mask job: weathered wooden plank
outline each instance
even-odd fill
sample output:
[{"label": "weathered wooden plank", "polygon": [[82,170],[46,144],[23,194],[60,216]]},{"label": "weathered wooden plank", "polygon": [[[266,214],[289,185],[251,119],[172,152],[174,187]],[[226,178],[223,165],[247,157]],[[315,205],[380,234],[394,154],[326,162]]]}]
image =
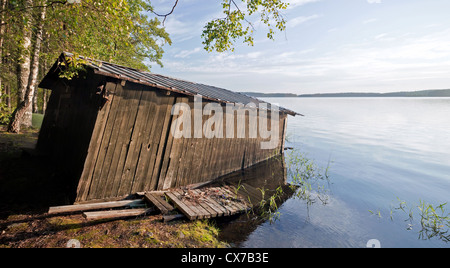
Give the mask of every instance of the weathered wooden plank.
[{"label": "weathered wooden plank", "polygon": [[171,111],[176,99],[171,95],[166,109],[164,122],[160,137],[157,154],[156,157],[154,167],[151,171],[152,176],[150,188],[154,189],[163,190],[164,188],[164,178],[168,163],[165,163],[165,155],[169,154],[171,147],[173,139],[170,134],[170,129],[172,124],[173,118]]},{"label": "weathered wooden plank", "polygon": [[[91,140],[85,162],[84,168],[81,175],[80,180],[77,191],[77,201],[85,200],[91,183],[94,170],[95,166],[97,162],[101,144],[105,131],[106,124],[110,115],[110,111],[114,101],[114,94],[111,94],[109,98],[110,98],[110,104],[107,103],[103,109],[99,111],[96,124],[95,124]],[[105,90],[112,93],[115,92],[116,84],[112,83],[106,83]]]},{"label": "weathered wooden plank", "polygon": [[135,97],[130,101],[129,105],[133,107],[130,111],[127,119],[127,123],[125,127],[125,132],[122,138],[122,147],[118,164],[114,180],[114,184],[110,194],[121,196],[120,195],[130,194],[135,172],[133,167],[136,163],[130,164],[129,162],[137,158],[138,154],[135,150],[135,144],[137,143],[140,127],[138,124],[138,116],[143,114],[138,112],[143,109],[143,103],[146,101],[142,100],[144,95],[145,87],[141,85],[131,86],[135,84],[129,83],[129,88],[127,89],[135,92]]},{"label": "weathered wooden plank", "polygon": [[147,151],[143,153],[149,156],[142,162],[144,165],[141,175],[145,177],[144,190],[157,190],[160,169],[162,156],[168,136],[167,135],[167,129],[171,121],[171,110],[175,97],[158,97],[158,107],[153,124],[152,131],[148,143]]},{"label": "weathered wooden plank", "polygon": [[284,152],[286,138],[287,122],[287,115],[285,114],[283,114],[282,121],[282,128],[281,139],[282,137],[280,152],[278,153],[283,154]]},{"label": "weathered wooden plank", "polygon": [[151,178],[141,175],[143,174],[142,170],[148,167],[148,161],[152,152],[151,149],[155,146],[152,139],[156,130],[155,123],[159,122],[161,126],[161,123],[159,118],[160,110],[158,107],[160,103],[160,99],[154,90],[147,90],[142,93],[146,95],[145,102],[146,104],[142,112],[144,115],[143,122],[137,122],[141,127],[138,140],[136,142],[136,149],[135,153],[137,158],[133,161],[130,160],[132,170],[134,179],[131,192],[145,191],[146,180]]},{"label": "weathered wooden plank", "polygon": [[233,205],[239,209],[241,211],[247,211],[250,207],[250,206],[246,201],[245,197],[240,194],[239,195],[239,190],[230,185],[228,185],[223,187],[223,189],[227,191],[232,198],[237,199],[237,201],[233,202]]},{"label": "weathered wooden plank", "polygon": [[[213,157],[215,151],[215,147],[216,139],[214,138],[208,138],[204,137],[207,141],[204,154],[202,161],[203,165],[202,166],[201,174],[199,174],[201,179],[205,178],[212,178],[211,173],[212,175]],[[206,123],[206,127],[207,129],[211,129],[212,125],[212,121],[209,119]]]},{"label": "weathered wooden plank", "polygon": [[233,193],[231,193],[224,188],[225,187],[219,187],[220,191],[224,197],[223,204],[230,212],[231,215],[233,215],[240,212],[242,210],[237,206],[235,205],[235,201],[233,200],[235,196]]},{"label": "weathered wooden plank", "polygon": [[166,194],[168,197],[176,206],[189,220],[193,220],[198,218],[198,216],[196,212],[195,212],[189,207],[182,202],[178,197],[178,196],[171,192],[167,192]]},{"label": "weathered wooden plank", "polygon": [[[185,170],[189,168],[192,159],[187,157],[187,154],[192,151],[193,141],[192,131],[194,130],[194,113],[193,115],[194,107],[193,100],[189,97],[186,101],[190,108],[189,112],[191,117],[190,124],[190,136],[186,138],[187,137],[182,138],[181,148],[178,151],[178,156],[174,156],[178,159],[178,165],[174,167],[174,168],[171,186],[175,187],[182,186],[189,184],[186,179]],[[184,129],[187,126],[183,126]]]},{"label": "weathered wooden plank", "polygon": [[165,193],[179,209],[184,214],[191,220],[196,219],[215,217],[234,215],[235,214],[247,211],[251,208],[250,202],[244,201],[245,197],[241,196],[236,188],[225,186],[220,187],[210,187],[203,189],[188,190],[188,193],[180,189],[172,189]]},{"label": "weathered wooden plank", "polygon": [[[225,174],[226,168],[226,164],[225,166],[226,160],[227,160],[225,151],[226,147],[225,148],[226,143],[225,132],[225,115],[223,112],[222,115],[219,120],[219,127],[215,125],[216,129],[218,127],[219,136],[217,139],[217,141],[215,159],[216,165],[215,163],[214,169],[215,173],[213,173],[213,177],[215,178],[220,177],[220,176]],[[223,106],[220,107],[224,108]]]},{"label": "weathered wooden plank", "polygon": [[131,217],[144,216],[149,214],[153,212],[155,210],[151,208],[143,208],[141,209],[132,209],[118,210],[102,211],[84,212],[83,215],[87,220],[92,220],[109,219],[120,218]]},{"label": "weathered wooden plank", "polygon": [[86,204],[76,205],[60,206],[50,207],[48,213],[49,214],[54,214],[74,212],[79,212],[93,210],[113,208],[124,207],[131,207],[140,206],[144,205],[144,201],[140,199],[136,200],[126,200],[120,201],[106,202]]},{"label": "weathered wooden plank", "polygon": [[105,186],[102,185],[100,180],[101,178],[101,174],[104,168],[104,165],[109,165],[110,163],[105,164],[107,156],[108,151],[112,150],[111,146],[115,146],[113,142],[111,142],[111,138],[113,135],[113,129],[119,129],[115,127],[116,123],[116,119],[120,113],[119,108],[124,98],[123,95],[123,89],[121,85],[117,83],[115,90],[114,95],[114,101],[111,105],[110,113],[109,114],[101,144],[95,165],[89,189],[88,194],[83,200],[94,199],[97,192],[97,188]]},{"label": "weathered wooden plank", "polygon": [[[200,147],[201,153],[199,159],[197,163],[197,171],[193,179],[198,180],[202,180],[209,177],[207,173],[208,173],[209,167],[208,167],[210,159],[211,152],[210,148],[211,148],[212,139],[208,138],[205,137],[204,133],[203,131],[201,142],[201,149]],[[205,116],[201,117],[203,118],[202,122],[203,130],[204,132],[204,129],[208,129],[211,127],[211,123],[209,120],[205,119]],[[203,103],[203,104],[203,107],[207,104]]]},{"label": "weathered wooden plank", "polygon": [[[184,183],[185,185],[189,184],[198,183],[197,179],[200,177],[196,176],[198,168],[201,164],[199,159],[203,151],[203,140],[204,142],[203,135],[203,105],[195,105],[195,102],[192,109],[192,125],[191,127],[193,136],[191,140],[192,145],[189,154],[185,157],[189,160],[189,164],[185,166],[183,173],[184,179]],[[199,126],[194,120],[201,120]],[[196,98],[200,98],[198,97],[194,97],[194,102]]]},{"label": "weathered wooden plank", "polygon": [[204,202],[205,205],[207,205],[215,211],[217,217],[221,217],[222,216],[227,215],[227,213],[226,209],[221,206],[220,204],[215,201],[213,197],[208,197]]},{"label": "weathered wooden plank", "polygon": [[210,190],[215,191],[215,197],[212,198],[212,200],[214,200],[216,207],[225,213],[222,215],[226,216],[233,215],[233,209],[225,203],[227,203],[227,202],[225,197],[220,187],[213,187],[215,188],[210,188]]},{"label": "weathered wooden plank", "polygon": [[140,191],[144,190],[135,186],[140,184],[140,179],[143,177],[137,178],[135,177],[137,166],[141,151],[143,141],[148,139],[148,128],[147,123],[152,120],[148,120],[149,111],[155,107],[154,103],[151,101],[153,93],[142,86],[142,91],[141,100],[139,101],[137,113],[133,126],[125,161],[124,162],[124,168],[122,174],[121,182],[118,194],[122,194]]},{"label": "weathered wooden plank", "polygon": [[190,171],[190,175],[191,179],[190,179],[189,183],[195,183],[195,179],[202,178],[201,175],[200,176],[203,167],[203,163],[202,161],[205,154],[206,149],[207,139],[201,139],[197,139],[197,142],[193,159],[192,166],[192,170]]},{"label": "weathered wooden plank", "polygon": [[[116,140],[116,149],[114,153],[112,163],[108,175],[108,185],[104,186],[103,197],[108,197],[119,196],[129,194],[129,181],[122,181],[122,175],[124,171],[124,167],[127,154],[129,151],[130,142],[139,106],[138,104],[141,99],[143,89],[141,85],[130,83],[128,83],[126,88],[124,88],[130,98],[131,99],[127,99],[125,111],[126,111],[123,115],[122,121],[120,128],[119,134]],[[124,107],[120,108],[124,110]]]},{"label": "weathered wooden plank", "polygon": [[191,123],[190,121],[191,134],[190,138],[186,138],[184,139],[182,151],[180,155],[180,162],[176,174],[175,179],[175,183],[172,182],[173,186],[175,187],[187,185],[191,183],[188,177],[188,171],[193,168],[191,164],[195,148],[196,139],[195,141],[193,133],[196,132],[194,122],[194,115],[195,117],[194,111],[195,107],[191,99],[190,101],[190,105],[191,111],[190,109]]},{"label": "weathered wooden plank", "polygon": [[[182,125],[183,122],[181,120],[177,120],[180,116],[180,114],[172,119],[176,120],[177,124],[172,124],[170,128],[169,140],[172,143],[169,151],[166,150],[164,161],[163,169],[161,175],[160,180],[164,180],[163,185],[160,189],[166,189],[171,188],[176,181],[176,173],[182,161],[181,156],[184,149],[184,145],[188,142],[186,138],[182,137],[173,137],[172,133],[180,132],[180,126],[183,126],[183,130],[186,126]],[[184,97],[177,98],[177,103],[188,104],[188,98]],[[170,144],[167,145],[170,146]]]},{"label": "weathered wooden plank", "polygon": [[223,197],[220,187],[211,187],[213,188],[209,188],[208,191],[213,193],[210,199],[213,202],[209,203],[209,204],[213,206],[213,208],[221,212],[223,216],[225,216],[232,215],[232,211],[226,206],[224,206],[225,199]]},{"label": "weathered wooden plank", "polygon": [[[218,212],[207,204],[213,201],[207,196],[205,196],[200,199],[202,200],[199,200],[199,204],[202,208],[208,212],[210,217],[216,217],[218,214]],[[195,194],[200,195],[202,195],[203,192],[199,190],[192,190]]]},{"label": "weathered wooden plank", "polygon": [[218,212],[219,216],[225,216],[230,215],[230,211],[229,211],[219,202],[220,198],[219,195],[220,195],[218,187],[211,187],[207,190],[210,196],[210,197],[208,200],[207,204],[211,206]]},{"label": "weathered wooden plank", "polygon": [[229,137],[226,137],[229,126],[233,131],[231,132],[234,132],[235,126],[234,115],[233,117],[233,121],[229,122],[227,120],[227,115],[226,113],[224,114],[225,118],[224,131],[226,140],[225,141],[225,147],[223,152],[224,164],[224,174],[227,174],[233,171],[231,165],[232,157],[234,153],[233,148],[233,139]]},{"label": "weathered wooden plank", "polygon": [[153,204],[160,210],[162,214],[166,214],[174,209],[171,205],[164,200],[162,199],[162,195],[160,195],[152,193],[148,193],[144,195],[144,198],[149,202]]},{"label": "weathered wooden plank", "polygon": [[121,134],[124,130],[125,118],[128,112],[129,107],[130,91],[126,90],[118,83],[116,90],[122,92],[120,95],[121,99],[119,105],[115,107],[116,112],[113,124],[110,131],[111,133],[107,142],[103,159],[103,164],[95,179],[96,187],[91,190],[90,193],[89,199],[99,199],[105,197],[104,192],[109,193],[113,186],[113,182],[118,160],[120,156],[121,145]]},{"label": "weathered wooden plank", "polygon": [[142,145],[137,169],[135,176],[137,181],[141,181],[139,189],[146,191],[156,190],[157,178],[153,178],[153,173],[158,166],[155,161],[159,152],[160,142],[162,138],[163,127],[167,127],[165,122],[167,113],[170,118],[170,110],[167,108],[172,105],[168,102],[174,102],[170,97],[163,97],[155,91],[155,110],[150,110],[149,118],[153,123],[147,127],[148,131],[146,135],[147,136]]},{"label": "weathered wooden plank", "polygon": [[207,176],[214,178],[218,177],[217,172],[218,174],[218,167],[220,164],[220,149],[221,139],[215,137],[211,139],[213,140],[212,147],[210,153],[210,166],[208,169],[209,175]]},{"label": "weathered wooden plank", "polygon": [[[192,210],[196,212],[199,219],[206,218],[210,218],[210,215],[208,211],[207,211],[196,202],[194,201],[190,201],[185,198],[183,201],[186,205],[188,205]],[[176,189],[172,191],[177,191],[180,197],[184,195],[184,191],[180,189]]]}]

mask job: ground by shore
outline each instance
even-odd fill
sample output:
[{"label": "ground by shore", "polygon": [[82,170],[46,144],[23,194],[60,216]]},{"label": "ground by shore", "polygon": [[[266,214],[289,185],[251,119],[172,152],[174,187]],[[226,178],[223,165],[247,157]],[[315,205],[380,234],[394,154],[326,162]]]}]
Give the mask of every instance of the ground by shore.
[{"label": "ground by shore", "polygon": [[76,239],[83,248],[203,248],[229,247],[230,245],[219,240],[219,230],[213,222],[201,220],[194,222],[182,220],[166,223],[162,222],[162,216],[157,214],[148,216],[110,221],[88,221],[80,215],[61,215],[53,216],[46,213],[49,207],[65,201],[60,191],[63,184],[55,182],[52,178],[51,170],[46,168],[48,166],[47,159],[30,154],[22,148],[32,148],[37,141],[38,129],[29,129],[20,134],[5,133],[5,126],[0,126],[0,248],[57,248],[70,246],[69,240]]}]

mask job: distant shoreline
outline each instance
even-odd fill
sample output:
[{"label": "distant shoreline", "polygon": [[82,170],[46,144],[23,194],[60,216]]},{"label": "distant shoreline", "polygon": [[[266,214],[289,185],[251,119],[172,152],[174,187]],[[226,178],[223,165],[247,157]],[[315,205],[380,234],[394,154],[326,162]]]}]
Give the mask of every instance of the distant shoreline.
[{"label": "distant shoreline", "polygon": [[355,92],[335,93],[328,93],[306,94],[280,93],[269,93],[247,92],[240,92],[250,96],[263,98],[266,97],[286,97],[295,98],[299,97],[303,98],[320,97],[450,97],[450,89],[444,89],[442,90],[426,90],[406,92],[406,91],[386,93],[359,93]]}]

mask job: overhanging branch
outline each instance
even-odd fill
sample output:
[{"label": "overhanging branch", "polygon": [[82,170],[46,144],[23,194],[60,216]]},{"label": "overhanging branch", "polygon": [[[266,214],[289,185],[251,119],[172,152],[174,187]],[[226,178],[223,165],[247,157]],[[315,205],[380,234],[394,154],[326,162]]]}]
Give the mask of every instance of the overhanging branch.
[{"label": "overhanging branch", "polygon": [[163,17],[164,17],[162,24],[164,25],[166,18],[171,15],[174,11],[177,5],[179,0],[176,0],[170,12],[166,14],[161,14],[157,13],[152,9],[147,10],[149,11],[156,15],[156,16]]}]

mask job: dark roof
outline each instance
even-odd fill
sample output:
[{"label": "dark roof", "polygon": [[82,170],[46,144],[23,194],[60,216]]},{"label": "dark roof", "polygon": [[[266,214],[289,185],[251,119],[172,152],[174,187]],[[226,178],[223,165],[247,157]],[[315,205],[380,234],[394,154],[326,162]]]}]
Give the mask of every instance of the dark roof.
[{"label": "dark roof", "polygon": [[[152,73],[140,71],[135,69],[97,60],[94,60],[80,56],[78,58],[85,60],[87,66],[93,69],[96,74],[102,75],[154,87],[187,95],[200,95],[202,98],[214,101],[226,103],[237,103],[244,104],[253,103],[257,104],[266,102],[242,93],[235,92],[225,89],[207,85],[187,81]],[[67,58],[73,57],[73,54],[64,52],[40,84],[39,87],[44,88],[50,88],[54,81],[48,81],[55,78],[54,73],[59,69],[57,66],[59,62],[63,61]],[[280,111],[295,116],[300,114],[282,107],[279,107]]]}]

